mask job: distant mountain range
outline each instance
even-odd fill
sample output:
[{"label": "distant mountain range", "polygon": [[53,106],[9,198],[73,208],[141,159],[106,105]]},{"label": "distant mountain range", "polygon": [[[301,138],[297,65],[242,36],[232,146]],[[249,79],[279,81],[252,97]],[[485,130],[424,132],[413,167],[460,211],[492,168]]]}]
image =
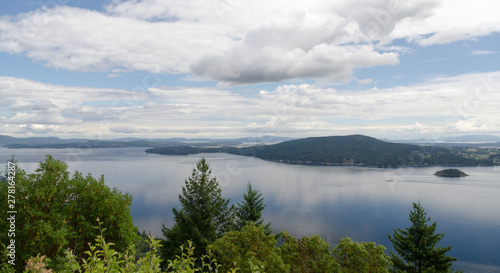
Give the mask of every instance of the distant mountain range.
[{"label": "distant mountain range", "polygon": [[[18,138],[4,135],[0,135],[0,146],[11,148],[98,148],[121,147],[160,147],[174,145],[183,145],[188,144],[196,146],[216,145],[224,145],[273,144],[285,141],[294,140],[294,138],[286,137],[267,136],[257,137],[249,137],[229,139],[191,138],[157,138],[153,139],[143,138],[120,138],[105,140],[94,140],[73,138],[71,139],[63,139],[55,137],[36,137]],[[467,136],[449,137],[438,140],[421,139],[415,140],[398,140],[380,139],[387,142],[413,144],[422,144],[448,147],[453,146],[475,147],[487,145],[500,147],[500,137],[489,135],[465,135]]]},{"label": "distant mountain range", "polygon": [[[463,136],[451,137],[442,138],[434,140],[429,139],[407,140],[393,140],[391,142],[401,143],[426,144],[440,146],[479,146],[489,144],[500,147],[500,137],[492,135],[467,135]],[[388,141],[392,140],[383,139],[383,140]]]},{"label": "distant mountain range", "polygon": [[146,150],[147,153],[151,153],[167,155],[174,155],[221,152],[248,156],[252,156],[266,160],[288,163],[305,164],[344,165],[371,166],[386,167],[450,165],[459,166],[494,165],[493,159],[488,158],[489,154],[479,156],[475,154],[467,154],[465,149],[452,149],[440,147],[387,142],[363,135],[352,135],[348,136],[313,137],[286,141],[277,144],[246,147],[239,148],[230,146],[216,147],[191,146],[187,145],[181,146],[159,147]]},{"label": "distant mountain range", "polygon": [[4,135],[0,135],[0,146],[17,149],[20,148],[108,148],[131,147],[153,147],[176,146],[189,144],[195,146],[204,146],[209,145],[213,146],[230,145],[259,144],[271,144],[292,139],[292,138],[268,136],[258,137],[250,137],[230,139],[220,139],[198,138],[194,139],[182,138],[154,139],[136,138],[122,138],[107,140],[69,139],[63,139],[55,137],[39,137],[17,138]]}]

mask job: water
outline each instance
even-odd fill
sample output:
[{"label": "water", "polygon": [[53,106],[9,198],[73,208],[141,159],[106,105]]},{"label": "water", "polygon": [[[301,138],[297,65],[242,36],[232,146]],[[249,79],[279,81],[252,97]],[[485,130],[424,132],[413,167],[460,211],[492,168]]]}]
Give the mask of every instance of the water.
[{"label": "water", "polygon": [[96,178],[104,173],[106,184],[133,195],[132,214],[135,223],[139,228],[161,237],[161,225],[171,226],[173,222],[172,207],[179,207],[178,196],[184,183],[201,157],[205,157],[211,166],[213,175],[217,175],[225,197],[229,197],[233,203],[240,202],[248,181],[263,194],[267,206],[263,214],[265,221],[271,221],[275,232],[285,229],[296,236],[320,235],[334,245],[341,238],[348,236],[357,241],[373,241],[392,249],[388,236],[396,227],[405,228],[411,224],[408,219],[413,202],[420,201],[433,221],[437,221],[437,232],[444,232],[443,246],[454,245],[449,255],[460,258],[456,266],[467,272],[500,272],[500,171],[500,167],[469,167],[459,168],[471,176],[460,178],[443,178],[432,175],[441,167],[384,169],[357,167],[310,166],[284,164],[227,154],[209,154],[186,156],[163,156],[144,153],[144,148],[98,149],[81,150],[71,149],[28,149],[12,150],[0,148],[0,162],[5,162],[14,153],[20,167],[32,173],[46,154],[52,154],[55,158],[66,161],[72,173],[77,170],[84,173],[92,173]]}]

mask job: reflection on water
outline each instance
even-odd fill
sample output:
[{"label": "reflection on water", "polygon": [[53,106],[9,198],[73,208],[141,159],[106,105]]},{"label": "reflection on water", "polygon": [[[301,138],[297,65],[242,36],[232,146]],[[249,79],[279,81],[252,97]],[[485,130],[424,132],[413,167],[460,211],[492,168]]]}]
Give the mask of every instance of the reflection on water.
[{"label": "reflection on water", "polygon": [[[108,185],[133,195],[132,214],[136,225],[142,230],[150,231],[154,235],[161,236],[161,225],[172,226],[172,207],[179,206],[178,197],[185,180],[189,177],[198,160],[203,156],[209,162],[223,189],[223,194],[235,203],[240,201],[248,181],[264,195],[267,206],[263,214],[265,220],[270,221],[275,232],[285,229],[298,236],[319,234],[334,245],[341,237],[349,236],[356,241],[374,241],[387,247],[392,248],[387,236],[396,227],[404,228],[410,225],[408,217],[412,202],[420,201],[433,221],[438,221],[437,232],[446,232],[442,245],[454,245],[450,255],[458,257],[462,261],[458,265],[468,272],[500,272],[500,214],[498,210],[500,206],[500,167],[471,167],[459,168],[470,175],[462,178],[443,178],[432,175],[440,167],[385,169],[352,167],[306,166],[268,162],[253,158],[222,154],[210,154],[187,156],[163,156],[147,154],[140,148],[78,150],[72,149],[55,150],[51,149],[39,150],[32,149],[12,150],[0,148],[0,158],[4,163],[14,151],[20,167],[32,173],[47,153],[67,162],[71,172],[78,171],[96,176],[103,174]],[[480,268],[478,264],[493,266]]]}]

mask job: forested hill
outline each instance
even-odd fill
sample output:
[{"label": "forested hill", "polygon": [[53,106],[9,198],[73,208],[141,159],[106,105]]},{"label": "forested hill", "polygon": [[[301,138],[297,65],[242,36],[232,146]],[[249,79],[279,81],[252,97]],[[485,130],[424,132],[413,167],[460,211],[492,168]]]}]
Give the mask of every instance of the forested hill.
[{"label": "forested hill", "polygon": [[376,166],[383,167],[418,166],[453,165],[461,166],[493,165],[493,161],[488,159],[478,159],[463,156],[451,149],[438,147],[385,142],[371,137],[360,135],[315,137],[287,141],[272,145],[257,146],[242,148],[228,147],[210,148],[186,146],[166,147],[149,149],[145,152],[168,155],[222,152],[241,155],[252,156],[266,160],[288,163],[308,164],[343,165]]}]

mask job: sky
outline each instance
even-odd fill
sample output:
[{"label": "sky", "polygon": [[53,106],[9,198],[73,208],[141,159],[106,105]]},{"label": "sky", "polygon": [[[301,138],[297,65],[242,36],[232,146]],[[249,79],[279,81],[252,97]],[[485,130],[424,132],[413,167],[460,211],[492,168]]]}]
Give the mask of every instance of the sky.
[{"label": "sky", "polygon": [[137,137],[142,138],[223,138],[275,136],[300,137],[359,134],[388,139],[428,139],[439,141],[453,136],[470,135],[500,135],[500,2],[487,0],[310,0],[306,1],[178,0],[40,0],[20,1],[0,0],[0,134],[18,137],[46,137],[103,139]]}]

